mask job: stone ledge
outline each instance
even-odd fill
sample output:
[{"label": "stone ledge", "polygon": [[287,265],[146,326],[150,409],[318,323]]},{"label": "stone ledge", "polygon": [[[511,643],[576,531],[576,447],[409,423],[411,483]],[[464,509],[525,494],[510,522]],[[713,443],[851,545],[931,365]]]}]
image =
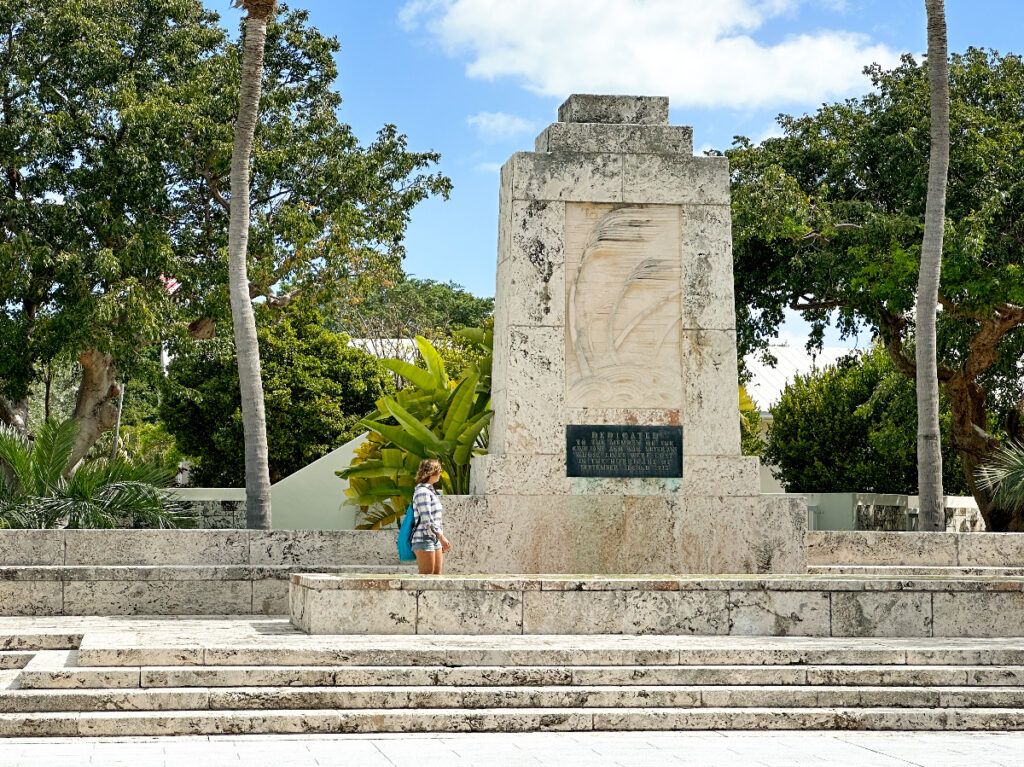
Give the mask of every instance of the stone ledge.
[{"label": "stone ledge", "polygon": [[[288,580],[295,570],[307,569],[300,564],[274,566],[268,565],[156,565],[134,566],[119,565],[107,566],[0,566],[0,582],[5,581],[175,581]],[[414,565],[375,566],[355,565],[343,565],[338,567],[319,566],[325,573],[339,573],[352,572],[384,574],[410,572],[416,571]]]},{"label": "stone ledge", "polygon": [[265,531],[238,529],[208,530],[148,530],[122,529],[100,530],[14,530],[0,530],[0,566],[30,566],[47,567],[70,566],[269,566],[330,567],[344,565],[377,566],[394,564],[396,556],[393,532],[385,531]]},{"label": "stone ledge", "polygon": [[294,574],[290,586],[291,621],[310,634],[698,634],[702,635],[891,637],[896,636],[990,637],[1019,635],[1024,601],[1024,578],[987,577],[941,578],[914,578],[786,576],[760,578],[692,576],[621,577],[533,576],[496,578],[485,576],[402,576],[379,578],[363,575]]},{"label": "stone ledge", "polygon": [[857,531],[810,531],[805,534],[808,564],[816,566],[956,567],[961,568],[994,567],[1024,567],[1024,534],[1012,533],[877,532]]}]

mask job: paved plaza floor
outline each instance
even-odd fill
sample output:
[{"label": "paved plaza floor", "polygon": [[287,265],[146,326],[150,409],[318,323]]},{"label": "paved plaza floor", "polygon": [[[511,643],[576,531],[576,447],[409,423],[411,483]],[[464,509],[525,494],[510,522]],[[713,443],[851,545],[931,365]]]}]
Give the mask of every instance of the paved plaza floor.
[{"label": "paved plaza floor", "polygon": [[604,765],[630,767],[691,765],[695,767],[830,767],[839,765],[855,767],[1019,767],[1024,764],[1024,733],[835,733],[801,732],[760,733],[740,732],[628,733],[564,733],[433,735],[244,736],[100,739],[0,739],[0,767],[68,767],[91,764],[100,767],[219,767],[223,765],[291,767],[302,765],[343,765],[347,767],[501,767],[599,767]]}]

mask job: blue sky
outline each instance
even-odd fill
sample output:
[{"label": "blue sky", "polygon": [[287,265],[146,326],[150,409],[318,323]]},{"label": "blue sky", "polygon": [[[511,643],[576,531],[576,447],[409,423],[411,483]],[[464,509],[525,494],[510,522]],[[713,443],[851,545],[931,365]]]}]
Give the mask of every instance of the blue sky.
[{"label": "blue sky", "polygon": [[[695,148],[726,148],[737,133],[757,139],[770,134],[778,112],[804,113],[821,103],[863,93],[868,85],[859,70],[872,61],[892,62],[904,51],[919,53],[926,47],[923,0],[373,0],[302,0],[315,26],[340,40],[338,88],[344,100],[340,116],[367,142],[383,123],[396,123],[414,149],[440,151],[442,170],[454,180],[450,201],[431,200],[416,209],[408,231],[406,271],[419,277],[457,281],[479,296],[494,294],[498,168],[512,152],[532,149],[534,136],[555,118],[556,107],[571,92],[630,93],[671,96],[671,122],[694,126]],[[1024,3],[1019,0],[946,0],[951,51],[974,45],[1021,53],[1020,31],[1024,26]],[[205,0],[233,29],[242,15],[225,0]],[[787,328],[799,334],[798,322]]]}]

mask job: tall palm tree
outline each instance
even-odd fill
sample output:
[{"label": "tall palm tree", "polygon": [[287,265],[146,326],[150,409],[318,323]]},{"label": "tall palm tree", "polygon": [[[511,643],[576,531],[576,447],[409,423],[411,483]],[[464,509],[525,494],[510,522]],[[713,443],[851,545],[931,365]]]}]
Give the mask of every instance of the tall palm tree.
[{"label": "tall palm tree", "polygon": [[930,150],[924,237],[922,246],[916,306],[916,387],[918,411],[918,486],[920,502],[919,527],[923,530],[940,530],[945,528],[939,417],[939,390],[936,353],[936,317],[943,245],[945,201],[949,160],[949,81],[947,55],[947,34],[943,0],[926,0],[928,46],[927,64],[930,99]]},{"label": "tall palm tree", "polygon": [[235,123],[230,178],[231,199],[228,248],[230,300],[240,385],[245,457],[247,528],[269,529],[271,525],[271,496],[264,401],[257,334],[247,275],[247,247],[250,219],[249,167],[260,99],[265,43],[268,21],[275,12],[276,0],[234,0],[234,6],[245,9],[239,112]]}]

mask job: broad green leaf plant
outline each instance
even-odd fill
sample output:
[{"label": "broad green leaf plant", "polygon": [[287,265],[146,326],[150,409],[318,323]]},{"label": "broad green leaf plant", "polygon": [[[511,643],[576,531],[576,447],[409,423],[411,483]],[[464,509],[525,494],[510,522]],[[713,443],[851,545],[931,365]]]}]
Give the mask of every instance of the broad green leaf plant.
[{"label": "broad green leaf plant", "polygon": [[398,522],[412,497],[418,465],[424,458],[437,458],[442,464],[442,489],[447,494],[467,494],[469,489],[471,457],[486,452],[490,417],[492,331],[477,328],[455,331],[456,335],[481,349],[482,355],[452,380],[438,351],[426,338],[417,335],[415,342],[424,367],[399,359],[387,359],[381,363],[410,384],[393,396],[385,396],[377,401],[377,410],[359,423],[369,431],[367,442],[359,448],[350,466],[336,474],[350,483],[346,495],[363,510],[359,529],[377,529]]}]

